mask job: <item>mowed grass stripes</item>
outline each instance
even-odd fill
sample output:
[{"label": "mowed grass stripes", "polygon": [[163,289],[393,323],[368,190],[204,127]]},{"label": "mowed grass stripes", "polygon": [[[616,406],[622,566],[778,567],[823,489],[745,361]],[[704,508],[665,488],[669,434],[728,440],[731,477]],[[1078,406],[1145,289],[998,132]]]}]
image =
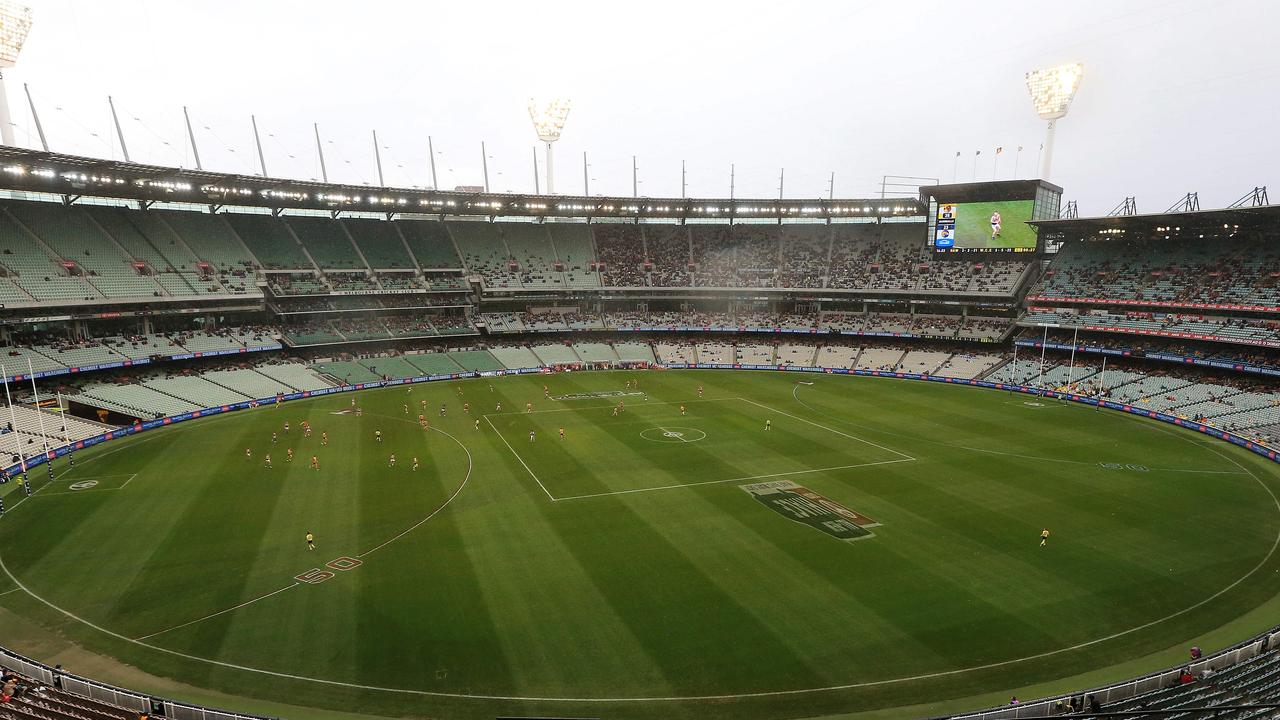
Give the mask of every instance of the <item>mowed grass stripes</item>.
[{"label": "mowed grass stripes", "polygon": [[[11,486],[0,528],[0,556],[9,572],[50,604],[143,644],[106,636],[20,592],[0,597],[0,605],[153,673],[240,695],[388,715],[415,714],[475,717],[526,713],[620,717],[801,716],[981,694],[1119,662],[1203,633],[1271,599],[1280,590],[1274,546],[1280,527],[1272,466],[1232,447],[1135,418],[989,391],[894,380],[804,376],[706,371],[584,373],[443,383],[355,394],[315,399],[189,423],[92,449],[16,509]],[[769,508],[739,486],[787,480],[878,522],[870,538],[848,543]],[[163,649],[229,664],[221,667],[165,653]],[[93,489],[72,492],[72,482],[96,479]],[[1037,545],[1043,527],[1052,532],[1047,548]]]}]

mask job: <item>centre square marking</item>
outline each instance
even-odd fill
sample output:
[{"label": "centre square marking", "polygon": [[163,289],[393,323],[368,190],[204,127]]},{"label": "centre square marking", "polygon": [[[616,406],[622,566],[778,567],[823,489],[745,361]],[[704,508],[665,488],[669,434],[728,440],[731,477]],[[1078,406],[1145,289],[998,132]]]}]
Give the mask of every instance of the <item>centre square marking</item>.
[{"label": "centre square marking", "polygon": [[814,491],[788,480],[779,480],[738,486],[766,507],[795,522],[809,526],[838,540],[849,542],[870,538],[875,535],[867,528],[878,527],[880,523]]},{"label": "centre square marking", "polygon": [[708,436],[704,431],[694,428],[671,426],[660,426],[646,429],[640,433],[641,438],[655,442],[674,443],[691,443],[704,439]]}]

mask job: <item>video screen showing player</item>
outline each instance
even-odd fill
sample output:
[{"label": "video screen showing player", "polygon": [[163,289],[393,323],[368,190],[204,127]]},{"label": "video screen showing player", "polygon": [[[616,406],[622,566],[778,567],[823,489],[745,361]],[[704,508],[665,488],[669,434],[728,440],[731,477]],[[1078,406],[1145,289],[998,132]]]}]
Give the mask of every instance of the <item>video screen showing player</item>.
[{"label": "video screen showing player", "polygon": [[1033,200],[1015,200],[1010,201],[939,204],[935,226],[934,248],[939,251],[995,251],[1034,252],[1037,246],[1037,236],[1034,228],[1025,222],[1031,218]]}]

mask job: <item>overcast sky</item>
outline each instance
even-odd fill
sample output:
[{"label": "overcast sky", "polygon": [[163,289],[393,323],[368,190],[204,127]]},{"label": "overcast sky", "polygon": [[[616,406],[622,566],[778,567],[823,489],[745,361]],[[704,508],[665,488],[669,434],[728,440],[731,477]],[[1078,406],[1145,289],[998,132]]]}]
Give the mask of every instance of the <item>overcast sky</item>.
[{"label": "overcast sky", "polygon": [[480,142],[486,142],[492,190],[532,192],[534,135],[525,105],[530,97],[569,96],[574,104],[556,154],[556,190],[583,192],[582,152],[589,153],[591,193],[631,195],[631,155],[637,156],[641,196],[679,196],[681,159],[686,160],[688,195],[726,197],[733,162],[738,197],[777,197],[779,168],[784,168],[786,197],[826,196],[831,171],[837,197],[872,197],[886,173],[971,181],[989,178],[1034,177],[1045,125],[1033,114],[1023,78],[1026,70],[1075,60],[1085,64],[1085,76],[1070,114],[1059,122],[1052,178],[1085,214],[1103,214],[1131,194],[1142,211],[1162,211],[1187,191],[1199,191],[1205,208],[1226,205],[1258,184],[1275,184],[1280,153],[1280,54],[1276,46],[1280,3],[1272,0],[1078,0],[1072,3],[988,2],[508,2],[453,3],[124,0],[30,0],[36,22],[16,68],[5,72],[19,145],[38,146],[21,85],[28,82],[53,151],[121,158],[105,97],[114,96],[133,161],[194,167],[180,108],[189,106],[205,168],[257,174],[249,115],[257,115],[270,176],[319,178],[312,124],[319,123],[331,181],[377,183],[370,130],[378,130],[388,185],[431,186],[426,136],[434,138],[440,187],[482,184]]}]

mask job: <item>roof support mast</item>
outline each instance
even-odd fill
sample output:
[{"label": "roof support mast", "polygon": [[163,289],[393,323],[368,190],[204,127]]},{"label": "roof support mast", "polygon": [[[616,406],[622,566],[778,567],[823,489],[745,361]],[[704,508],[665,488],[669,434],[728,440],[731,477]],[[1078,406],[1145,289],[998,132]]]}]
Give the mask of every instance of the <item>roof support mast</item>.
[{"label": "roof support mast", "polygon": [[264,178],[268,176],[264,155],[255,116],[251,115],[251,122],[253,130],[254,138],[260,164],[261,173]]},{"label": "roof support mast", "polygon": [[323,153],[323,149],[318,130],[318,124],[313,122],[313,127],[315,138],[316,146],[321,172],[322,179],[324,182],[328,182],[327,170]]},{"label": "roof support mast", "polygon": [[24,90],[27,97],[29,106],[42,148],[45,152],[49,152],[49,148],[42,124],[32,98],[28,85],[24,82]]},{"label": "roof support mast", "polygon": [[190,118],[187,106],[183,106],[184,119],[195,163],[198,170],[203,170],[203,169]]},{"label": "roof support mast", "polygon": [[131,160],[122,130],[114,104],[113,98],[108,95],[108,100],[112,118],[121,148],[125,162],[131,162]]}]

